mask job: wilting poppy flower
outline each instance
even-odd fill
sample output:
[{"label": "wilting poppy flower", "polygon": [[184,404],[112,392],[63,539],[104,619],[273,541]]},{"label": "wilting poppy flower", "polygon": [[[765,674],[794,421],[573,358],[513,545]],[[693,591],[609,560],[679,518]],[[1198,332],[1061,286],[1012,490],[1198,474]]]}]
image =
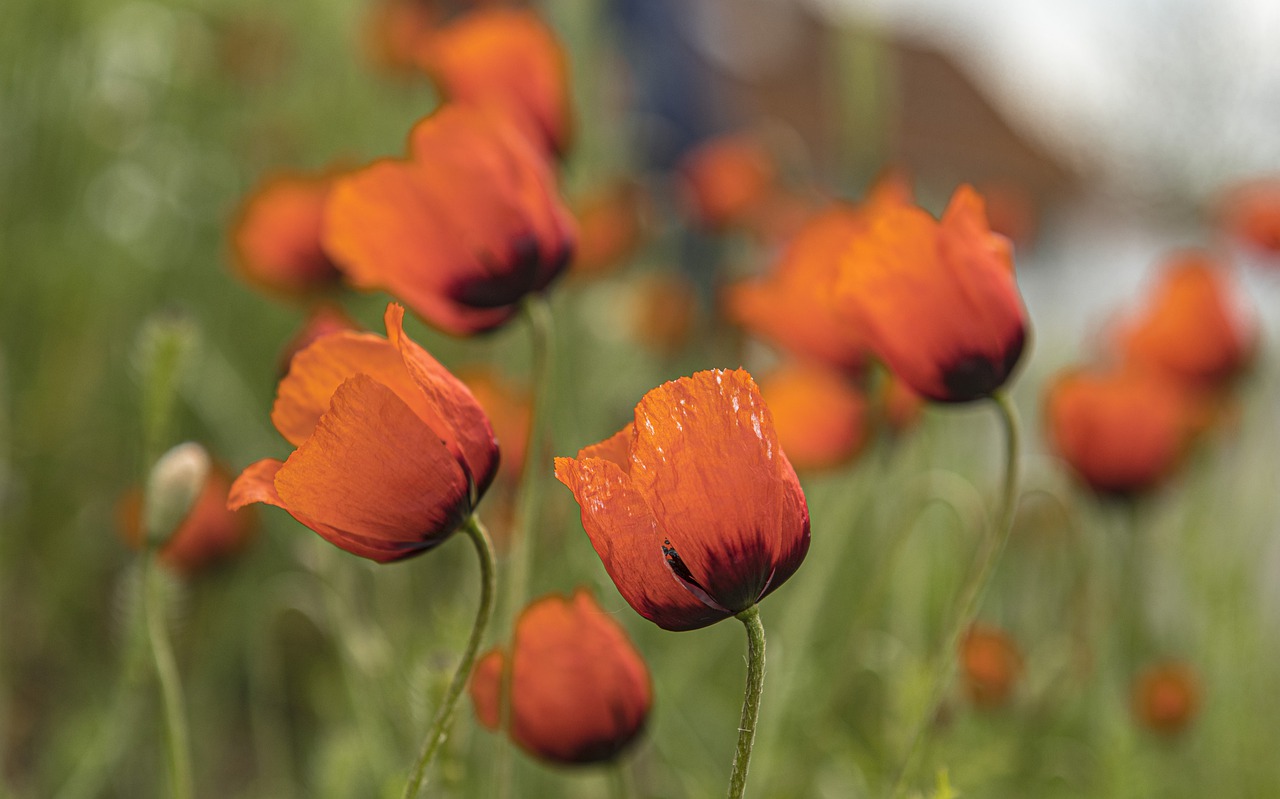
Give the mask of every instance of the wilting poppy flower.
[{"label": "wilting poppy flower", "polygon": [[556,477],[572,490],[581,508],[583,527],[620,593],[638,613],[666,630],[687,630],[701,628],[751,607],[796,572],[808,549],[810,534],[808,509],[795,472],[779,444],[770,413],[751,375],[740,369],[704,371],[660,386],[647,393],[635,409],[635,420],[609,439],[581,450],[576,458],[556,458]]},{"label": "wilting poppy flower", "polygon": [[870,214],[865,231],[851,239],[841,259],[836,288],[836,306],[861,328],[875,353],[915,391],[933,401],[964,402],[989,396],[1005,383],[1022,353],[1028,324],[1014,277],[1011,248],[1007,239],[988,230],[981,198],[967,185],[958,188],[940,222],[917,207],[885,204]]},{"label": "wilting poppy flower", "polygon": [[866,443],[868,403],[862,393],[839,375],[817,365],[789,364],[771,373],[760,382],[760,389],[772,413],[779,443],[796,469],[826,469],[841,465],[856,457]]},{"label": "wilting poppy flower", "polygon": [[448,101],[488,106],[505,115],[545,152],[563,154],[568,146],[572,128],[567,73],[567,58],[555,35],[532,10],[497,8],[472,11],[445,25],[424,41],[417,54],[418,64],[433,77]]},{"label": "wilting poppy flower", "polygon": [[1133,689],[1133,711],[1138,720],[1145,726],[1155,732],[1166,735],[1174,735],[1184,730],[1198,711],[1200,703],[1200,691],[1198,681],[1193,670],[1184,663],[1168,662],[1151,666],[1138,676]]},{"label": "wilting poppy flower", "polygon": [[342,275],[321,245],[321,231],[325,207],[335,176],[285,173],[265,180],[244,201],[232,226],[231,237],[235,266],[240,275],[255,285],[284,294],[304,294],[338,285]]},{"label": "wilting poppy flower", "polygon": [[1051,383],[1046,392],[1046,417],[1049,435],[1058,453],[1084,482],[1095,490],[1113,493],[1134,493],[1154,487],[1178,466],[1195,432],[1202,423],[1199,402],[1178,385],[1150,373],[1124,370],[1109,373],[1069,372]]},{"label": "wilting poppy flower", "polygon": [[961,642],[960,661],[967,693],[974,704],[984,708],[996,708],[1007,702],[1023,669],[1022,657],[1016,645],[1008,635],[998,628],[975,624],[967,632]]},{"label": "wilting poppy flower", "polygon": [[1247,365],[1254,351],[1255,331],[1252,319],[1245,311],[1227,269],[1206,253],[1189,250],[1167,260],[1146,306],[1121,327],[1119,335],[1121,349],[1130,364],[1160,371],[1178,380],[1200,387],[1216,387],[1235,376]]},{"label": "wilting poppy flower", "polygon": [[[227,508],[227,497],[232,482],[225,466],[215,463],[209,469],[200,492],[186,517],[160,548],[158,555],[161,563],[179,574],[193,576],[240,554],[253,540],[257,531],[257,518],[252,509],[232,510]],[[118,511],[120,535],[133,547],[141,547],[143,534],[142,513],[142,491],[132,490],[122,499]]]},{"label": "wilting poppy flower", "polygon": [[448,105],[416,124],[410,136],[408,160],[381,160],[336,182],[326,213],[325,244],[352,283],[363,288],[385,288],[430,323],[451,334],[466,335],[493,329],[513,317],[525,295],[545,288],[567,263],[576,240],[573,219],[558,197],[553,174],[545,160],[525,138],[500,117],[469,107]]},{"label": "wilting poppy flower", "polygon": [[308,347],[317,340],[333,333],[349,331],[360,331],[360,326],[342,311],[340,307],[330,304],[318,304],[310,310],[302,328],[285,345],[278,360],[280,377],[286,374],[293,356]]},{"label": "wilting poppy flower", "polygon": [[610,761],[642,732],[653,700],[648,668],[622,628],[581,588],[570,598],[553,595],[534,601],[519,615],[514,632],[514,656],[510,657],[499,648],[489,652],[478,663],[469,688],[477,717],[488,728],[498,730],[504,669],[511,668],[511,733],[515,742],[529,754],[555,763],[582,764]]},{"label": "wilting poppy flower", "polygon": [[487,370],[472,370],[458,374],[486,414],[491,423],[503,452],[502,462],[500,468],[503,474],[513,479],[518,479],[524,466],[526,449],[532,418],[532,399],[529,391],[511,383],[499,375]]},{"label": "wilting poppy flower", "polygon": [[642,216],[644,199],[640,188],[636,184],[621,182],[601,189],[577,203],[577,217],[579,228],[578,246],[570,270],[576,275],[593,275],[602,273],[626,259],[633,251],[641,238]]},{"label": "wilting poppy flower", "polygon": [[1220,212],[1221,223],[1227,233],[1246,245],[1274,257],[1280,254],[1280,178],[1264,179],[1234,187],[1226,193],[1221,203]]},{"label": "wilting poppy flower", "polygon": [[439,545],[465,521],[494,476],[499,454],[490,424],[468,389],[402,331],[403,308],[391,303],[385,314],[387,338],[365,333],[336,333],[322,338],[294,357],[288,374],[280,383],[271,418],[277,429],[297,449],[283,462],[270,458],[250,465],[233,484],[227,504],[235,509],[256,501],[281,507],[334,545],[380,563],[408,557]]},{"label": "wilting poppy flower", "polygon": [[744,223],[772,191],[775,178],[775,168],[769,152],[749,135],[726,135],[704,143],[685,156],[680,167],[686,200],[694,220],[706,228],[718,230]]}]

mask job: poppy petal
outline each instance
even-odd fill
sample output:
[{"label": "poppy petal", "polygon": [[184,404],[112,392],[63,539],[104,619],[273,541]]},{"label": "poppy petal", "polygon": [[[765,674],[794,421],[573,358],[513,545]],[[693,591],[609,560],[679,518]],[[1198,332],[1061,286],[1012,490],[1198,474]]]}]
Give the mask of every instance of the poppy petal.
[{"label": "poppy petal", "polygon": [[276,474],[285,463],[275,459],[262,459],[248,466],[233,482],[228,494],[227,507],[231,510],[238,510],[250,504],[259,502],[283,508],[285,507],[276,490],[274,481]]},{"label": "poppy petal", "polygon": [[630,454],[631,445],[635,437],[635,423],[628,423],[625,427],[608,439],[581,449],[578,454],[578,459],[599,458],[617,464],[624,473],[629,473],[631,467]]}]

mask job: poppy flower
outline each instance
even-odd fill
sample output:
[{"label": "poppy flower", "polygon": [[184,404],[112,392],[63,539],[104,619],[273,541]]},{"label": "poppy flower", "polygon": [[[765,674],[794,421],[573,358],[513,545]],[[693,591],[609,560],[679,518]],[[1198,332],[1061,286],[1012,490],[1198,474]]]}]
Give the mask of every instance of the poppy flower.
[{"label": "poppy flower", "polygon": [[602,188],[582,200],[577,206],[577,219],[579,227],[579,238],[575,256],[570,268],[571,272],[578,275],[597,275],[622,262],[633,252],[641,239],[644,196],[639,186],[632,183],[620,182]]},{"label": "poppy flower", "polygon": [[636,407],[634,421],[609,439],[581,450],[576,458],[556,458],[556,477],[574,492],[589,539],[621,594],[637,612],[664,629],[679,631],[701,628],[750,608],[792,576],[809,549],[810,529],[808,509],[796,473],[779,445],[771,414],[751,376],[742,369],[703,371],[648,391]]},{"label": "poppy flower", "polygon": [[852,238],[844,250],[835,287],[837,308],[862,330],[874,352],[917,393],[938,402],[965,402],[990,396],[1007,381],[1022,352],[1026,336],[1027,320],[1014,277],[1011,246],[1005,238],[988,230],[982,200],[971,187],[958,188],[940,222],[915,206],[885,204],[869,214],[865,231]]},{"label": "poppy flower", "polygon": [[518,480],[524,466],[526,449],[532,418],[532,398],[529,390],[512,384],[501,376],[489,370],[472,370],[458,374],[489,418],[504,453],[500,467],[502,473],[513,480]]},{"label": "poppy flower", "polygon": [[1200,703],[1200,689],[1195,673],[1188,665],[1176,662],[1167,662],[1151,666],[1138,676],[1133,689],[1133,711],[1138,720],[1150,730],[1165,735],[1174,735],[1185,729],[1197,713]]},{"label": "poppy flower", "polygon": [[519,616],[514,630],[513,657],[498,648],[480,658],[470,684],[470,693],[478,720],[490,729],[497,730],[501,721],[500,700],[505,669],[510,668],[511,734],[515,742],[529,754],[559,764],[585,764],[611,761],[641,734],[653,702],[649,670],[620,625],[604,612],[588,592],[580,588],[570,597],[551,595],[531,603]]},{"label": "poppy flower", "polygon": [[1072,371],[1056,379],[1046,391],[1046,413],[1049,435],[1058,453],[1084,482],[1097,491],[1124,494],[1144,491],[1157,485],[1178,466],[1202,420],[1199,402],[1178,385],[1146,372],[1123,370],[1103,373]]},{"label": "poppy flower", "polygon": [[360,326],[337,306],[330,304],[318,304],[310,310],[302,328],[285,345],[278,360],[280,377],[284,376],[294,355],[308,347],[317,340],[332,333],[360,330]]},{"label": "poppy flower", "polygon": [[551,29],[533,12],[525,9],[496,8],[472,11],[444,25],[424,41],[417,53],[418,64],[434,79],[447,101],[492,107],[505,115],[547,153],[564,154],[572,134],[567,58]]},{"label": "poppy flower", "polygon": [[693,220],[705,228],[715,231],[746,223],[754,212],[769,196],[774,186],[776,173],[772,157],[760,143],[747,134],[722,136],[703,143],[684,157],[680,167],[686,203]]},{"label": "poppy flower", "polygon": [[362,288],[385,288],[434,326],[458,336],[493,330],[513,317],[526,294],[544,289],[566,266],[576,240],[573,218],[560,201],[551,168],[526,139],[500,117],[471,107],[448,105],[416,124],[410,136],[407,160],[381,160],[336,182],[326,212],[324,243],[352,283]]},{"label": "poppy flower", "polygon": [[1221,202],[1220,213],[1221,224],[1228,234],[1245,245],[1273,257],[1280,255],[1280,177],[1259,180],[1234,187],[1227,192]]},{"label": "poppy flower", "polygon": [[340,283],[342,275],[321,244],[321,232],[325,206],[336,175],[308,175],[297,173],[281,173],[264,181],[245,199],[232,225],[231,240],[236,270],[247,281],[273,292],[291,295],[307,294],[333,287]]},{"label": "poppy flower", "polygon": [[883,418],[893,432],[901,433],[914,426],[922,414],[925,400],[896,375],[887,371],[880,382],[877,397]]},{"label": "poppy flower", "polygon": [[996,708],[1007,702],[1023,669],[1022,657],[1015,643],[1004,631],[990,626],[975,624],[967,632],[961,642],[960,661],[967,693],[974,704],[984,708]]},{"label": "poppy flower", "polygon": [[365,37],[366,49],[377,66],[392,72],[408,73],[417,71],[417,54],[423,43],[431,36],[442,20],[443,12],[436,0],[375,0],[369,7],[365,23]]},{"label": "poppy flower", "polygon": [[658,355],[671,356],[677,354],[687,345],[696,326],[699,313],[699,306],[696,289],[688,279],[675,272],[650,274],[632,283],[628,293],[631,328],[635,338],[644,346]]},{"label": "poppy flower", "polygon": [[1239,374],[1248,364],[1254,351],[1256,334],[1251,317],[1243,308],[1227,269],[1205,252],[1190,251],[1173,256],[1166,262],[1147,304],[1132,318],[1120,326],[1119,343],[1126,360],[1135,366],[1154,369],[1187,384],[1204,388],[1219,386]]},{"label": "poppy flower", "polygon": [[279,432],[297,449],[284,462],[267,458],[250,465],[233,484],[227,506],[235,509],[257,501],[283,508],[335,546],[380,563],[412,556],[442,543],[467,519],[494,476],[499,452],[488,419],[467,388],[402,331],[403,307],[391,303],[385,314],[387,338],[365,333],[342,332],[323,337],[293,358],[289,372],[279,385],[271,419]]},{"label": "poppy flower", "polygon": [[839,375],[823,367],[805,364],[788,364],[771,373],[760,382],[760,389],[770,408],[780,444],[794,466],[801,470],[817,470],[833,468],[849,461],[858,455],[867,441],[868,403],[862,393]]}]

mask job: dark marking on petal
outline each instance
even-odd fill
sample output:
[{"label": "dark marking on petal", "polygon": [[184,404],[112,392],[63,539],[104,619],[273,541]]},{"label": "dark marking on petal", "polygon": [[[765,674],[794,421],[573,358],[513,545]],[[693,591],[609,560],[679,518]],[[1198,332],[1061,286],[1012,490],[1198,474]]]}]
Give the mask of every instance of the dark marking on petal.
[{"label": "dark marking on petal", "polygon": [[1021,328],[1005,350],[1002,358],[997,361],[983,354],[971,354],[962,356],[943,370],[942,379],[948,396],[936,398],[946,402],[966,402],[988,397],[1006,381],[1021,356],[1025,341],[1025,332]]}]

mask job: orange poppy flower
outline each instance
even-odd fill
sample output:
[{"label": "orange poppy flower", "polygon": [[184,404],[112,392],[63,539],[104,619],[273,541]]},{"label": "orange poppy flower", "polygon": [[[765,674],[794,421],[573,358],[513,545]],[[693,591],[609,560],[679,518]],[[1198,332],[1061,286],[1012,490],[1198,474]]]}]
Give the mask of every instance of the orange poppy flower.
[{"label": "orange poppy flower", "polygon": [[513,480],[518,480],[523,469],[532,417],[532,399],[529,391],[514,385],[493,372],[485,370],[473,370],[459,375],[489,418],[504,454],[500,467],[502,473]]},{"label": "orange poppy flower", "polygon": [[1200,692],[1198,680],[1194,672],[1187,664],[1168,662],[1151,666],[1138,676],[1133,689],[1133,711],[1138,720],[1150,730],[1165,735],[1174,735],[1185,729],[1197,713],[1200,703]]},{"label": "orange poppy flower", "polygon": [[575,244],[574,221],[559,199],[551,168],[528,141],[500,117],[470,107],[449,105],[417,123],[410,136],[408,160],[381,160],[338,181],[327,206],[324,244],[355,285],[365,288],[385,288],[432,324],[449,333],[463,336],[496,328],[514,316],[524,295],[544,289],[566,264]]},{"label": "orange poppy flower", "polygon": [[580,275],[594,275],[601,274],[625,260],[634,250],[640,241],[642,224],[641,219],[645,200],[639,185],[621,182],[603,188],[583,200],[578,206],[579,239],[575,257],[570,267],[572,273]]},{"label": "orange poppy flower", "polygon": [[445,15],[436,0],[376,0],[369,7],[365,25],[365,36],[366,48],[376,65],[395,72],[408,73],[417,70],[417,54],[424,41],[428,40]]},{"label": "orange poppy flower", "polygon": [[643,731],[652,703],[652,689],[647,667],[622,628],[581,588],[569,598],[553,594],[531,603],[520,615],[515,626],[513,658],[497,648],[480,658],[469,687],[477,718],[489,729],[497,730],[500,723],[500,699],[505,668],[511,667],[511,733],[515,742],[529,754],[555,763],[584,764],[613,760]]},{"label": "orange poppy flower", "polygon": [[360,331],[360,326],[336,305],[326,303],[312,307],[302,328],[285,345],[278,360],[280,377],[286,374],[293,356],[324,336],[339,332]]},{"label": "orange poppy flower", "polygon": [[337,285],[343,276],[321,245],[321,231],[325,207],[335,176],[282,173],[265,180],[246,199],[236,215],[230,233],[236,271],[246,280],[262,288],[284,294],[305,294]]},{"label": "orange poppy flower", "polygon": [[277,429],[297,449],[283,462],[269,458],[250,465],[233,484],[227,506],[235,509],[257,501],[282,508],[330,542],[354,554],[383,563],[426,551],[447,539],[469,515],[491,481],[498,463],[498,449],[489,421],[467,388],[402,331],[403,308],[391,303],[385,314],[387,338],[365,333],[336,333],[320,339],[293,359],[288,375],[280,382],[271,418]]},{"label": "orange poppy flower", "polygon": [[1150,373],[1125,370],[1111,373],[1069,372],[1051,384],[1046,393],[1046,416],[1049,434],[1058,453],[1081,479],[1095,490],[1113,493],[1135,493],[1154,487],[1177,467],[1202,419],[1198,402],[1181,387]]},{"label": "orange poppy flower", "polygon": [[629,310],[632,332],[640,343],[659,355],[672,356],[680,352],[688,343],[698,321],[699,303],[695,286],[686,278],[676,272],[648,274],[631,284],[629,292]]},{"label": "orange poppy flower", "polygon": [[1021,355],[1026,337],[1027,320],[1014,277],[1011,247],[1006,239],[988,230],[981,198],[967,185],[958,188],[940,222],[917,207],[885,204],[870,212],[866,230],[853,238],[844,251],[836,284],[836,305],[862,329],[875,353],[917,393],[939,402],[965,402],[989,396],[1005,383]]},{"label": "orange poppy flower", "polygon": [[[209,469],[202,488],[186,517],[159,550],[159,561],[176,573],[189,577],[205,571],[238,555],[251,544],[257,533],[257,516],[249,509],[235,511],[227,508],[227,498],[231,483],[230,475],[224,466],[215,462]],[[117,513],[119,532],[126,543],[135,548],[142,547],[142,491],[135,489],[127,493],[121,501]]]},{"label": "orange poppy flower", "polygon": [[493,107],[508,117],[547,153],[564,154],[572,134],[567,59],[553,32],[534,12],[524,9],[497,8],[472,11],[443,26],[425,40],[417,54],[418,64],[433,78],[448,101]]},{"label": "orange poppy flower", "polygon": [[1221,203],[1220,214],[1221,223],[1228,234],[1248,246],[1274,257],[1280,254],[1280,177],[1263,179],[1235,187],[1227,192]]},{"label": "orange poppy flower", "polygon": [[1119,339],[1121,349],[1130,364],[1160,371],[1180,381],[1199,387],[1219,386],[1237,375],[1246,367],[1253,353],[1256,336],[1252,320],[1244,310],[1227,269],[1205,252],[1189,251],[1172,256],[1165,264],[1147,305],[1120,328]]},{"label": "orange poppy flower", "polygon": [[960,660],[967,692],[973,704],[985,708],[994,708],[1005,704],[1012,694],[1015,685],[1023,670],[1023,661],[1017,646],[1005,632],[997,628],[975,623],[966,633],[961,643]]},{"label": "orange poppy flower", "polygon": [[775,168],[769,152],[749,135],[724,135],[704,143],[684,157],[680,167],[686,201],[694,221],[709,229],[720,230],[746,222],[755,210],[771,194],[775,179]]},{"label": "orange poppy flower", "polygon": [[901,433],[914,426],[921,416],[925,400],[896,375],[886,371],[880,383],[878,398],[883,416],[890,429],[896,433]]},{"label": "orange poppy flower", "polygon": [[794,466],[800,470],[833,468],[851,460],[859,454],[867,441],[867,422],[868,404],[862,393],[837,374],[819,366],[789,363],[761,380],[760,389],[772,412],[779,443]]},{"label": "orange poppy flower", "polygon": [[705,371],[665,384],[648,392],[635,409],[635,420],[609,439],[581,450],[576,458],[556,458],[556,477],[572,490],[581,508],[582,524],[619,592],[638,613],[666,630],[688,630],[703,627],[750,608],[796,572],[808,549],[810,534],[808,509],[796,474],[779,444],[770,413],[750,375],[742,369]]}]

